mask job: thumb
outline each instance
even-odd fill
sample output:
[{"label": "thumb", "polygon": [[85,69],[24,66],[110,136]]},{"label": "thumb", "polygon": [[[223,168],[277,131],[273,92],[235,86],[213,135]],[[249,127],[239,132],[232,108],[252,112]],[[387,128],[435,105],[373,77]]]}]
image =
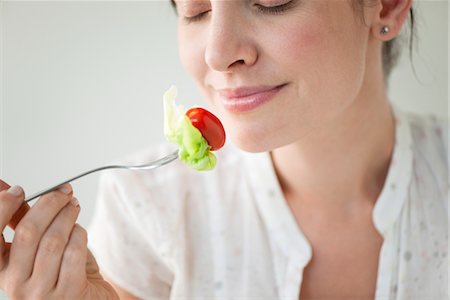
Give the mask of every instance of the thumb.
[{"label": "thumb", "polygon": [[97,263],[95,258],[89,249],[88,249],[87,253],[86,270],[86,274],[88,279],[101,278],[103,277],[100,274],[99,267]]}]

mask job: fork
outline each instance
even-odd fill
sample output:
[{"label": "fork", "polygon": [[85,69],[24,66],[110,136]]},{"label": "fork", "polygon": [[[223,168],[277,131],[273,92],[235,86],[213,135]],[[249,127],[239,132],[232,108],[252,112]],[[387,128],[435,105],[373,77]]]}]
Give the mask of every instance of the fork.
[{"label": "fork", "polygon": [[60,183],[49,188],[43,190],[30,196],[25,199],[25,202],[29,202],[41,196],[57,189],[63,185],[70,182],[90,174],[100,171],[110,169],[117,169],[140,170],[148,170],[158,168],[167,164],[177,159],[178,157],[178,150],[162,158],[143,165],[109,165],[93,169],[66,180]]}]

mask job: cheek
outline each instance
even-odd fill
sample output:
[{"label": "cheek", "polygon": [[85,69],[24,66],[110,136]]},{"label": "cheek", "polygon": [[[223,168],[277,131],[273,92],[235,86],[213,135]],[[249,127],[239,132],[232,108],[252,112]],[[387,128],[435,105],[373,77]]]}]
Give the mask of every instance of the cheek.
[{"label": "cheek", "polygon": [[341,110],[350,104],[356,97],[361,86],[365,70],[365,54],[364,33],[353,24],[336,24],[326,19],[317,19],[286,30],[282,41],[278,42],[274,53],[279,53],[278,58],[279,63],[289,76],[287,80],[292,80],[297,90],[297,98],[292,105],[297,106],[304,116],[312,122],[332,118]]},{"label": "cheek", "polygon": [[187,31],[183,31],[182,29],[179,29],[178,34],[178,48],[180,61],[182,65],[190,76],[200,85],[203,81],[204,75],[206,72],[206,64],[202,63],[204,60],[204,47],[200,43],[202,39],[198,38],[199,34],[195,36]]},{"label": "cheek", "polygon": [[289,60],[293,61],[301,59],[302,57],[307,58],[312,55],[317,55],[323,48],[325,41],[323,37],[326,36],[326,32],[321,28],[320,24],[301,24],[295,27],[291,28],[283,32],[282,41],[278,42],[279,47],[278,51],[285,51]]}]

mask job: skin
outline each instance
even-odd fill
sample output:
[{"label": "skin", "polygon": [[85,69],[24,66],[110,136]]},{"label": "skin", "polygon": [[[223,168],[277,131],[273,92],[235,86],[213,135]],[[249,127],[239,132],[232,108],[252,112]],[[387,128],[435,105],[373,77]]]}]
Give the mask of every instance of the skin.
[{"label": "skin", "polygon": [[[358,21],[349,5],[344,1],[305,1],[282,16],[255,16],[239,1],[216,1],[209,5],[212,9],[206,21],[188,25],[181,21],[179,26],[180,56],[184,65],[196,81],[209,103],[224,122],[227,131],[237,145],[248,151],[271,151],[286,191],[301,192],[294,183],[289,184],[289,177],[302,182],[302,190],[322,194],[322,198],[333,198],[334,192],[321,191],[324,185],[342,187],[342,183],[368,181],[362,179],[374,174],[375,165],[382,165],[391,153],[393,138],[393,120],[388,104],[381,65],[381,39],[386,40],[394,36],[395,26],[391,26],[391,33],[383,38],[378,31],[382,24],[388,24],[388,19],[379,16],[386,13],[381,3],[366,11],[366,26]],[[262,84],[276,85],[285,83],[289,84],[276,99],[252,112],[243,114],[231,113],[223,109],[216,90],[220,88]],[[326,176],[331,168],[344,176],[338,178]],[[300,176],[283,176],[284,172],[291,173],[301,169]],[[346,160],[342,154],[351,151],[351,160]],[[374,154],[381,152],[384,157],[377,160]],[[405,19],[404,8],[398,24]],[[407,7],[409,2],[405,0],[398,4]],[[364,137],[356,146],[354,141]],[[352,194],[344,189],[343,194]],[[321,188],[314,190],[314,184]],[[266,0],[267,4],[276,1]],[[178,7],[190,6],[186,4]]]},{"label": "skin", "polygon": [[[346,0],[325,1],[295,0],[290,9],[278,14],[266,14],[257,10],[255,4],[267,6],[283,4],[289,0],[222,1],[194,0],[178,1],[180,58],[186,69],[194,79],[215,113],[223,122],[228,135],[238,147],[250,152],[269,151],[288,205],[313,248],[313,259],[305,269],[301,289],[302,299],[373,299],[379,254],[382,238],[373,226],[371,214],[386,177],[393,150],[395,123],[388,104],[381,60],[382,43],[395,37],[403,26],[412,0],[379,0],[364,11],[363,23]],[[138,299],[131,294],[102,276],[92,255],[87,248],[87,232],[76,223],[80,208],[73,199],[73,192],[70,186],[43,196],[30,208],[24,202],[24,193],[14,196],[7,192],[9,185],[0,180],[0,224],[2,232],[8,224],[16,232],[11,244],[0,238],[0,288],[14,299]],[[273,100],[250,112],[233,113],[224,109],[216,90],[246,85],[275,85],[286,84]],[[204,18],[188,24],[183,17],[204,13]],[[385,24],[390,27],[389,33],[381,36],[380,31]]]},{"label": "skin", "polygon": [[12,299],[119,299],[112,286],[102,278],[94,258],[87,248],[87,233],[82,227],[75,223],[81,208],[74,197],[71,185],[66,185],[58,190],[41,197],[31,209],[24,201],[24,191],[19,187],[19,195],[14,195],[8,192],[9,185],[0,180],[0,224],[2,232],[7,225],[16,231],[12,242],[5,242],[3,235],[0,241],[0,287]]},{"label": "skin", "polygon": [[[410,0],[388,0],[376,1],[364,10],[364,22],[355,13],[348,1],[297,1],[287,10],[278,14],[264,14],[257,10],[254,4],[269,6],[287,3],[279,0],[255,1],[178,1],[180,58],[184,66],[194,79],[210,106],[223,122],[228,135],[238,147],[251,152],[269,151],[287,202],[294,216],[313,248],[313,259],[305,269],[301,290],[302,299],[374,299],[378,261],[382,238],[373,225],[372,218],[373,206],[383,187],[393,150],[395,123],[388,102],[382,65],[382,43],[395,37],[403,25],[411,4]],[[220,97],[219,89],[262,85],[277,86],[282,84],[286,85],[272,100],[252,111],[235,113],[225,109]],[[186,22],[186,18],[202,13],[206,13],[195,22]],[[383,25],[389,26],[390,32],[385,35],[379,34]]]}]

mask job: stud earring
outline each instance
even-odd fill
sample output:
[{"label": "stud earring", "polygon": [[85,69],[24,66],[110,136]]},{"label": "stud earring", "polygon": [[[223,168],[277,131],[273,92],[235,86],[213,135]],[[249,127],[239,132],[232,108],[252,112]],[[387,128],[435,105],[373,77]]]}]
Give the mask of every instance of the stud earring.
[{"label": "stud earring", "polygon": [[380,31],[380,34],[383,35],[387,35],[385,34],[389,33],[389,27],[385,25],[385,27],[384,25]]}]

